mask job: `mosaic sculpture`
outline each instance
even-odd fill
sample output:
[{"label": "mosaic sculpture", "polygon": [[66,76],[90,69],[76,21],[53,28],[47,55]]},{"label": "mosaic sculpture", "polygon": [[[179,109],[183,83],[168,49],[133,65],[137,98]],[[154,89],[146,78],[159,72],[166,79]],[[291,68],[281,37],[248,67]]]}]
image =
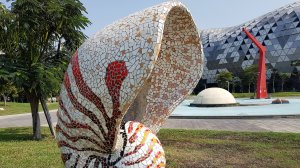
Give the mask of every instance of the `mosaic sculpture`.
[{"label": "mosaic sculpture", "polygon": [[191,91],[200,79],[202,72],[202,49],[197,28],[187,8],[179,2],[166,2],[159,5],[151,7],[122,19],[106,27],[84,43],[73,56],[66,72],[61,90],[58,114],[57,134],[58,144],[61,150],[62,159],[66,167],[165,167],[166,163],[163,149],[156,135],[159,129],[174,109]]}]

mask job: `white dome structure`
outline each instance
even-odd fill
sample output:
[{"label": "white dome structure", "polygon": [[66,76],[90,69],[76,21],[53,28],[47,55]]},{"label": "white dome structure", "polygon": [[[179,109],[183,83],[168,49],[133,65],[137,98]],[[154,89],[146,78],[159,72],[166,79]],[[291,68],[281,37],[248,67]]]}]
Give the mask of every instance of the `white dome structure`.
[{"label": "white dome structure", "polygon": [[190,104],[190,106],[203,107],[210,107],[227,106],[233,106],[238,105],[234,97],[231,93],[224,89],[220,88],[209,88],[200,92],[194,100],[194,102]]}]

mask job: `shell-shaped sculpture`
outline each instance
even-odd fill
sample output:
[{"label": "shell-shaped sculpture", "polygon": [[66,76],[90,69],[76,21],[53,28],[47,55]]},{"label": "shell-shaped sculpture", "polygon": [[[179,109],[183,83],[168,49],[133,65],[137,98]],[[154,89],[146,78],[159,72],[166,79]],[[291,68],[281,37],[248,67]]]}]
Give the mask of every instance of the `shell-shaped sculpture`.
[{"label": "shell-shaped sculpture", "polygon": [[202,75],[203,58],[202,47],[197,28],[187,8],[179,2],[170,1],[146,9],[124,18],[106,27],[84,43],[73,56],[65,74],[60,96],[60,106],[58,112],[57,137],[63,160],[66,167],[161,167],[165,166],[164,152],[155,134],[174,109],[192,90]]}]

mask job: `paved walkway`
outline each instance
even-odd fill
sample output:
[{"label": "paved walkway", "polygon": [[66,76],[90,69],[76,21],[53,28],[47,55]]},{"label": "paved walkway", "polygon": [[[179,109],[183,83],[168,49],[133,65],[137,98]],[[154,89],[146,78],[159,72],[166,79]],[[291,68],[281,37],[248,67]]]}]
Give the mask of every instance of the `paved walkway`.
[{"label": "paved walkway", "polygon": [[[27,113],[23,114],[11,115],[4,116],[0,116],[0,128],[15,127],[21,127],[32,126],[32,118],[31,113]],[[50,113],[52,120],[53,123],[56,123],[57,120],[56,113],[57,110],[50,110]],[[47,123],[45,116],[43,112],[40,112],[39,115],[41,120],[41,124],[44,125],[48,124]]]},{"label": "paved walkway", "polygon": [[[240,131],[262,131],[285,132],[291,132],[300,133],[300,118],[271,118],[269,119],[168,119],[164,127],[165,128],[193,129],[214,130],[219,130]],[[0,128],[13,127],[20,127],[31,126],[32,124],[31,114],[20,114],[18,115],[4,116],[0,116]],[[52,121],[55,123],[57,122],[56,109],[51,112]],[[40,116],[42,125],[47,125],[45,117],[43,113],[40,113]]]},{"label": "paved walkway", "polygon": [[165,128],[191,129],[215,130],[241,131],[252,131],[256,132],[261,131],[284,132],[289,132],[300,133],[300,118],[271,118],[269,119],[168,119],[164,127]]}]

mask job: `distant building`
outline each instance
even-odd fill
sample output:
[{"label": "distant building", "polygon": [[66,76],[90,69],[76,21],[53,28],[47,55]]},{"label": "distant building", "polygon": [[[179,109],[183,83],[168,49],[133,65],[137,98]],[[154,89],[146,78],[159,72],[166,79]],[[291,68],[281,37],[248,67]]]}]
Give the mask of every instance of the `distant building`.
[{"label": "distant building", "polygon": [[219,72],[226,71],[232,72],[235,76],[239,74],[243,71],[243,69],[254,64],[257,64],[259,55],[258,49],[242,31],[242,27],[246,27],[267,49],[266,57],[267,73],[267,79],[271,78],[271,69],[275,68],[280,72],[286,72],[291,73],[295,67],[300,71],[300,66],[292,66],[291,64],[295,61],[300,60],[300,2],[295,2],[295,3],[287,5],[243,24],[237,26],[219,29],[210,29],[201,31],[201,36],[205,57],[205,65],[202,79],[207,83],[216,83],[216,76]]}]

